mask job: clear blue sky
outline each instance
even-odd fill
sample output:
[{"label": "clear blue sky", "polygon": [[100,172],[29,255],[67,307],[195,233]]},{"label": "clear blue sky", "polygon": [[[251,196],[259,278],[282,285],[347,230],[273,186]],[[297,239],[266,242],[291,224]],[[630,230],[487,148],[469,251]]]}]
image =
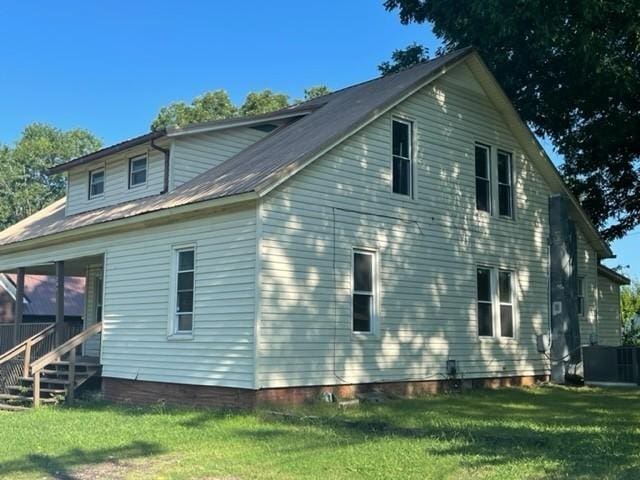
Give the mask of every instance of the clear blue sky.
[{"label": "clear blue sky", "polygon": [[[395,13],[386,13],[380,0],[328,0],[323,2],[273,1],[218,2],[214,1],[85,1],[46,2],[31,0],[5,0],[0,5],[0,60],[0,143],[12,143],[26,124],[34,121],[45,122],[64,129],[76,127],[87,128],[108,144],[145,132],[160,107],[174,100],[189,100],[207,90],[224,88],[238,104],[247,92],[269,88],[287,93],[293,98],[301,97],[305,87],[323,83],[335,89],[376,76],[378,64],[388,58],[393,50],[417,41],[430,46],[432,55],[439,44],[427,26],[402,26]],[[620,258],[608,263],[632,265],[632,274],[640,276],[640,229],[612,246]]]}]

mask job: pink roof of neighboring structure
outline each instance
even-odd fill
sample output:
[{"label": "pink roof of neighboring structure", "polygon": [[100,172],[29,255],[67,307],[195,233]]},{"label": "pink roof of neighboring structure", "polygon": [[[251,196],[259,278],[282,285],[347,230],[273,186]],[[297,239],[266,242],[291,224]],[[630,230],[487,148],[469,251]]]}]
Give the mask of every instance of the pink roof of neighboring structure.
[{"label": "pink roof of neighboring structure", "polygon": [[[56,278],[51,276],[37,275],[31,275],[27,274],[25,277],[25,296],[27,300],[24,306],[24,314],[43,316],[56,314]],[[65,316],[84,316],[85,281],[85,278],[81,277],[65,277]],[[17,279],[15,274],[7,274],[6,276],[15,286]]]}]

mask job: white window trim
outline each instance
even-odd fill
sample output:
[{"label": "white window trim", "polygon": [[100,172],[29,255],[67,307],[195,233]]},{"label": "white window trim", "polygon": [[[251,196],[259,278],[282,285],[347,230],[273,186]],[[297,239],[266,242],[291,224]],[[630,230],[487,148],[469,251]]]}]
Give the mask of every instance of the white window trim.
[{"label": "white window trim", "polygon": [[[171,253],[171,263],[170,296],[168,318],[168,339],[173,340],[192,340],[194,335],[196,322],[196,295],[197,255],[197,249],[196,244],[182,244],[172,246]],[[178,331],[178,320],[176,312],[177,306],[177,284],[178,270],[179,252],[193,250],[194,254],[194,281],[193,300],[192,327],[192,331]]]},{"label": "white window trim", "polygon": [[[496,200],[495,211],[500,219],[515,220],[515,187],[514,164],[514,153],[508,150],[501,148],[495,148],[495,170],[496,168],[495,177],[495,194],[494,196]],[[499,187],[502,185],[507,185],[500,182],[498,168],[498,154],[506,154],[509,158],[509,179],[511,210],[511,215],[504,215],[500,214],[500,204]]]},{"label": "white window trim", "polygon": [[[417,184],[416,179],[416,161],[415,159],[416,145],[415,137],[416,139],[416,124],[415,120],[405,116],[393,115],[390,122],[390,145],[389,149],[390,155],[390,183],[389,187],[392,194],[401,198],[414,200],[416,197]],[[393,166],[394,162],[393,145],[393,123],[396,122],[407,125],[409,129],[409,146],[410,150],[408,159],[410,164],[409,173],[409,194],[404,194],[393,191]]]},{"label": "white window trim", "polygon": [[[102,166],[88,171],[89,178],[88,181],[88,196],[87,194],[88,201],[104,198],[105,193],[106,189],[106,170],[104,166]],[[103,193],[96,195],[92,195],[92,185],[93,175],[100,172],[103,172]]]},{"label": "white window trim", "polygon": [[[128,162],[128,189],[132,190],[146,187],[148,183],[149,173],[149,160],[147,152],[136,156],[129,157]],[[144,157],[145,163],[145,182],[134,185],[132,183],[133,169],[132,171],[133,162],[139,160],[143,159]]]},{"label": "white window trim", "polygon": [[[380,296],[379,275],[378,276],[379,268],[379,255],[377,250],[364,247],[353,247],[351,250],[351,266],[350,274],[351,278],[350,307],[349,327],[352,335],[357,338],[366,338],[377,337],[379,330],[379,310],[380,304],[379,300]],[[372,290],[371,294],[373,295],[371,322],[369,331],[354,331],[353,326],[354,305],[353,300],[354,294],[370,294],[369,292],[355,291],[355,277],[354,273],[355,261],[355,253],[368,255],[372,255]]]},{"label": "white window trim", "polygon": [[[493,201],[495,196],[494,192],[493,181],[494,174],[493,170],[493,166],[495,163],[493,160],[493,154],[494,148],[487,144],[479,141],[475,141],[473,147],[473,153],[474,191],[474,195],[473,199],[474,203],[474,209],[477,214],[493,216],[494,208]],[[488,178],[482,180],[488,181],[489,187],[489,202],[488,200],[489,211],[481,210],[477,208],[477,197],[478,193],[477,188],[477,178],[483,178],[476,175],[476,161],[475,150],[477,147],[484,148],[487,152],[487,163],[488,161],[487,170]]]},{"label": "white window trim", "polygon": [[[480,340],[485,340],[505,342],[513,342],[518,340],[519,336],[519,317],[517,279],[517,273],[515,269],[507,266],[481,264],[477,264],[474,271],[475,277],[475,310],[476,318],[475,327],[476,337]],[[479,320],[478,303],[489,303],[484,301],[480,302],[477,296],[477,269],[488,269],[490,272],[490,279],[491,283],[490,287],[491,295],[493,335],[479,335]],[[510,273],[511,283],[511,298],[513,331],[513,337],[501,336],[500,308],[501,304],[499,294],[499,272],[506,272]]]}]

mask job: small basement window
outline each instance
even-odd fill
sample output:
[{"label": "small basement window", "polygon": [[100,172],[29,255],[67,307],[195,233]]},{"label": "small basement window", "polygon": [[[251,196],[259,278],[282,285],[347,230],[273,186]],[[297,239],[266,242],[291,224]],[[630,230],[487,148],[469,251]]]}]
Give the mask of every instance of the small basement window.
[{"label": "small basement window", "polygon": [[392,123],[392,188],[394,193],[410,196],[412,195],[412,179],[413,171],[412,158],[412,124],[406,121],[394,119]]},{"label": "small basement window", "polygon": [[100,169],[89,172],[89,199],[100,197],[104,194],[105,173],[104,169]]},{"label": "small basement window", "polygon": [[512,218],[513,216],[512,165],[512,156],[509,152],[499,151],[497,153],[498,179],[498,208],[500,216],[508,217]]},{"label": "small basement window", "polygon": [[173,333],[191,333],[193,329],[194,309],[195,271],[195,250],[192,246],[188,248],[178,249],[174,250],[174,256],[175,288],[173,302]]},{"label": "small basement window", "polygon": [[142,185],[146,184],[147,180],[147,166],[148,164],[147,155],[143,155],[135,157],[129,159],[129,188],[131,188]]},{"label": "small basement window", "polygon": [[491,212],[491,177],[490,173],[491,169],[490,152],[490,147],[476,143],[475,148],[475,165],[476,187],[476,208],[480,211]]},{"label": "small basement window", "polygon": [[353,332],[362,332],[369,333],[373,331],[373,325],[376,314],[375,289],[375,253],[368,251],[358,250],[354,250],[353,255],[352,294],[352,326]]}]

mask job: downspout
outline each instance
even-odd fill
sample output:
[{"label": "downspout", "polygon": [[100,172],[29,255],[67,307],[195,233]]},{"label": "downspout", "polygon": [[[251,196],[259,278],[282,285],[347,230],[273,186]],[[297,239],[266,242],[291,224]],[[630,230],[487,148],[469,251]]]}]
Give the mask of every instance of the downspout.
[{"label": "downspout", "polygon": [[150,146],[154,149],[164,154],[164,180],[163,189],[161,195],[167,193],[169,189],[169,179],[170,157],[170,150],[159,146],[155,144],[155,139],[151,139]]}]

